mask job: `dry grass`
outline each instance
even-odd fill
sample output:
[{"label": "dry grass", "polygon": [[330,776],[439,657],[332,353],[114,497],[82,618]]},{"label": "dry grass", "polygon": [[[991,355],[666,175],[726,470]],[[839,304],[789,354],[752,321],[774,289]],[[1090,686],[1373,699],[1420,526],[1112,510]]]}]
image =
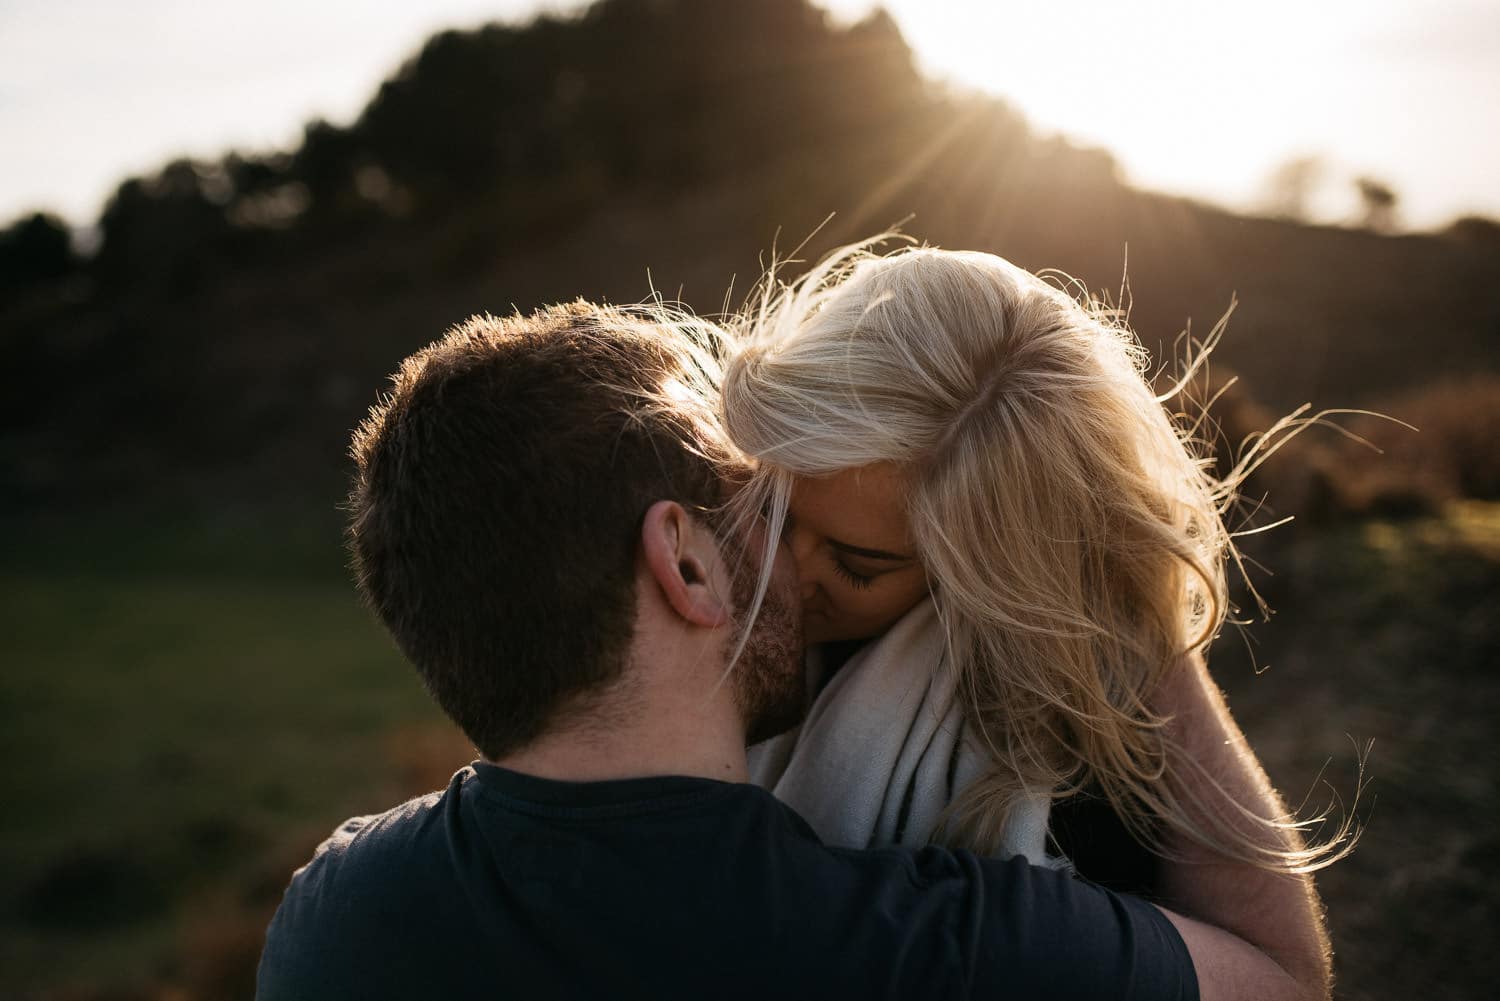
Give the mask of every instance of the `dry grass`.
[{"label": "dry grass", "polygon": [[1495,721],[1500,711],[1500,678],[1493,672],[1500,649],[1500,504],[1468,501],[1436,516],[1370,521],[1320,529],[1293,526],[1271,536],[1255,554],[1277,572],[1260,583],[1277,612],[1271,622],[1251,627],[1256,674],[1241,638],[1228,633],[1215,648],[1214,671],[1268,772],[1290,801],[1324,802],[1335,791],[1348,803],[1358,783],[1356,750],[1370,746],[1360,807],[1364,834],[1353,856],[1319,876],[1334,941],[1340,998],[1355,1001],[1414,997],[1479,998],[1492,996],[1500,959],[1492,944],[1500,928],[1500,885],[1492,878],[1500,842],[1495,832],[1500,791],[1500,752],[1495,745]]},{"label": "dry grass", "polygon": [[[1500,376],[1481,374],[1466,378],[1444,380],[1375,404],[1371,413],[1335,414],[1296,433],[1249,478],[1242,488],[1241,514],[1257,525],[1290,515],[1317,525],[1380,517],[1434,516],[1461,499],[1500,500]],[[1214,456],[1217,472],[1223,477],[1280,417],[1230,372],[1220,369],[1170,404],[1190,422],[1201,415],[1205,401],[1213,400],[1200,436]]]}]

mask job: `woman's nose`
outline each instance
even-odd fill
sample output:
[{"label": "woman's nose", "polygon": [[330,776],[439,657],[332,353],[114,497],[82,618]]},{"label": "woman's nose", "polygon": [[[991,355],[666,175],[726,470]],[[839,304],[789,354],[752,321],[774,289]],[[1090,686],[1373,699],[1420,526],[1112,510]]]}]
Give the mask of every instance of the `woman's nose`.
[{"label": "woman's nose", "polygon": [[811,598],[816,589],[814,557],[818,539],[813,534],[793,524],[787,531],[785,538],[788,546],[792,551],[798,570],[799,589],[803,601]]}]

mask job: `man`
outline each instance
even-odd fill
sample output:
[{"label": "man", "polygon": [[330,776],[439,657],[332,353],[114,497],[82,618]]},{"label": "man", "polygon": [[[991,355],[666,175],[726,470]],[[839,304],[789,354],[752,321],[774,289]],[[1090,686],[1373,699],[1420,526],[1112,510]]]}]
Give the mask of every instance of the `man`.
[{"label": "man", "polygon": [[[259,974],[259,998],[724,997],[902,997],[1297,998],[1326,992],[1326,965],[1269,931],[1306,919],[1280,891],[1222,894],[1213,874],[1178,879],[1200,922],[1047,870],[945,850],[855,852],[824,847],[802,820],[763,791],[746,784],[745,743],[793,724],[803,704],[795,572],[782,548],[758,615],[749,616],[763,538],[723,523],[724,483],[737,472],[698,388],[712,367],[690,325],[580,303],[521,318],[472,320],[402,364],[393,392],[356,434],[351,539],[363,593],[440,703],[483,755],[443,791],[343,825],[295,877],[270,928]],[[1222,708],[1190,685],[1178,699],[1208,766],[1234,771]],[[1254,807],[1257,776],[1239,776]]]}]

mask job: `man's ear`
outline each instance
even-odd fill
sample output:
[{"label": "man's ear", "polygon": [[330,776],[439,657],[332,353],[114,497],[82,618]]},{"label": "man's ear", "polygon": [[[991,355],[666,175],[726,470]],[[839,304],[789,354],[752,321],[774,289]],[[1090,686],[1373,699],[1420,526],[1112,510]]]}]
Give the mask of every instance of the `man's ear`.
[{"label": "man's ear", "polygon": [[712,569],[720,560],[717,542],[711,530],[693,519],[679,503],[663,500],[655,503],[648,509],[641,530],[641,544],[644,563],[665,599],[680,617],[692,624],[706,628],[715,628],[731,622],[731,612],[712,577]]}]

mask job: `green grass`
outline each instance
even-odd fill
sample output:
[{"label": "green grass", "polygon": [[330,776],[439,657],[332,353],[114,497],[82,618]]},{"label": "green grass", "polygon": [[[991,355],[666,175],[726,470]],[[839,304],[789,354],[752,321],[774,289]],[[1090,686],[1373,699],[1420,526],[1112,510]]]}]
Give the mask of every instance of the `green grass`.
[{"label": "green grass", "polygon": [[[0,571],[0,626],[6,652],[0,683],[0,753],[8,763],[0,789],[6,812],[0,826],[0,965],[12,987],[34,989],[63,982],[117,983],[172,976],[193,901],[217,896],[262,909],[310,843],[345,815],[382,809],[412,790],[413,771],[435,774],[420,758],[447,726],[339,571],[336,535],[329,546],[331,568],[295,564],[283,575],[247,546],[249,572],[226,560],[213,570],[201,540],[164,542],[156,569],[120,560],[110,566],[49,572],[27,567]],[[463,762],[461,741],[439,738],[439,751],[454,767]],[[416,749],[408,753],[393,735],[410,734]]]}]

